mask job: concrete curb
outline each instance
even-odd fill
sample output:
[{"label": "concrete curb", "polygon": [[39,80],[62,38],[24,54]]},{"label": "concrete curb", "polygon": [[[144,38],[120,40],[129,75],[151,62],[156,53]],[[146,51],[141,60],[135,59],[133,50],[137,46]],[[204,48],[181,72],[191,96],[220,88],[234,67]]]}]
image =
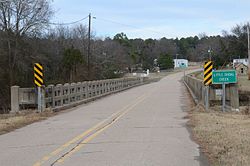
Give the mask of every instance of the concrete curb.
[{"label": "concrete curb", "polygon": [[184,85],[186,86],[193,99],[197,106],[198,102],[199,103],[197,98],[191,89],[187,84],[184,79],[183,81]]},{"label": "concrete curb", "polygon": [[57,112],[63,110],[68,109],[84,104],[91,102],[104,97],[107,96],[114,94],[130,89],[134,87],[140,86],[145,84],[147,83],[142,83],[144,84],[140,84],[133,86],[128,87],[121,90],[119,90],[115,91],[100,95],[89,98],[76,102],[63,106],[55,108],[51,108],[53,112],[54,111]]},{"label": "concrete curb", "polygon": [[115,91],[100,95],[89,98],[76,102],[63,106],[55,108],[51,108],[52,110],[52,111],[56,112],[68,109],[84,104],[91,102],[104,97],[114,94],[124,91],[125,91],[132,88],[148,84],[155,82],[157,82],[161,80],[161,78],[155,78],[150,80],[150,79],[145,82],[141,83],[140,84],[128,87],[125,88],[120,90]]}]

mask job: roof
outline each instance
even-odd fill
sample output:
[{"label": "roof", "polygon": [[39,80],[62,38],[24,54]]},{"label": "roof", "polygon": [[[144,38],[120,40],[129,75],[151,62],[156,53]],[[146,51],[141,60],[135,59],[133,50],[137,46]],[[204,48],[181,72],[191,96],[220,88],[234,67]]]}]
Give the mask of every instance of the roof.
[{"label": "roof", "polygon": [[175,59],[173,60],[182,61],[189,61],[186,59]]},{"label": "roof", "polygon": [[248,60],[248,58],[242,58],[240,59],[232,59],[235,60],[239,61],[244,60]]},{"label": "roof", "polygon": [[234,67],[236,68],[240,66],[241,65],[242,65],[248,68],[248,66],[243,63],[239,63]]}]

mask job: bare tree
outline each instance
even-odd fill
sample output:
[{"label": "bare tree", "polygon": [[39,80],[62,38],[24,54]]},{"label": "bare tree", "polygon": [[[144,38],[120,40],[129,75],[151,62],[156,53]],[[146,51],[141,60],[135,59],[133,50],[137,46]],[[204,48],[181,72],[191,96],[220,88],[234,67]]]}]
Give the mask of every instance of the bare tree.
[{"label": "bare tree", "polygon": [[35,34],[42,31],[43,28],[48,25],[50,19],[53,13],[53,12],[50,6],[50,1],[46,0],[11,0],[7,1],[1,1],[0,4],[0,11],[1,9],[0,18],[0,26],[1,30],[15,34],[20,36],[26,34],[26,35]]},{"label": "bare tree", "polygon": [[43,28],[48,25],[50,19],[53,13],[52,9],[51,9],[49,0],[7,0],[5,1],[0,1],[0,30],[5,33],[6,48],[7,50],[9,74],[9,82],[10,86],[14,84],[14,72],[18,59],[19,50],[18,48],[20,44],[23,37],[26,36],[33,36],[38,34],[43,31]]}]

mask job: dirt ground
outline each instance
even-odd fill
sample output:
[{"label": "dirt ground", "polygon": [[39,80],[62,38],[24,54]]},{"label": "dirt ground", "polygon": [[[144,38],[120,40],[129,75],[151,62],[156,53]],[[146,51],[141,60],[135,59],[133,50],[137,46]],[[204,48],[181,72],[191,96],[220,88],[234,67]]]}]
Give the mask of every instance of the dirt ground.
[{"label": "dirt ground", "polygon": [[53,115],[57,114],[51,111],[46,111],[42,113],[37,113],[34,111],[25,111],[15,114],[1,114],[0,117],[0,135],[3,134],[7,133],[14,130],[25,126],[38,121],[43,120],[51,116],[55,116]]},{"label": "dirt ground", "polygon": [[217,108],[206,113],[201,106],[196,106],[189,114],[190,118],[189,125],[191,127],[194,139],[198,142],[202,150],[208,158],[211,164],[212,165],[217,166],[232,165],[230,166],[245,165],[250,165],[250,121],[249,108],[245,107],[242,113],[223,113]]},{"label": "dirt ground", "polygon": [[238,77],[239,81],[239,89],[245,91],[250,91],[250,79],[249,81],[247,76],[240,76]]}]

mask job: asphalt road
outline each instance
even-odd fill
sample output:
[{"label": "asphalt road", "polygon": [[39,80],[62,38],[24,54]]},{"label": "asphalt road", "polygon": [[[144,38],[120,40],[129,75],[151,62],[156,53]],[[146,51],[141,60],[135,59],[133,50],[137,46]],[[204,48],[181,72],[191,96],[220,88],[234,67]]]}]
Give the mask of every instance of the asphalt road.
[{"label": "asphalt road", "polygon": [[199,147],[191,138],[186,125],[187,121],[184,117],[187,115],[188,105],[190,105],[190,100],[187,92],[180,80],[184,73],[176,73],[168,76],[158,82],[141,86],[116,94],[95,101],[78,107],[73,110],[30,125],[7,134],[0,135],[0,166],[27,166],[32,165],[36,166],[45,165],[87,166],[165,166],[172,165],[185,166],[207,165],[206,161],[200,155]]}]

